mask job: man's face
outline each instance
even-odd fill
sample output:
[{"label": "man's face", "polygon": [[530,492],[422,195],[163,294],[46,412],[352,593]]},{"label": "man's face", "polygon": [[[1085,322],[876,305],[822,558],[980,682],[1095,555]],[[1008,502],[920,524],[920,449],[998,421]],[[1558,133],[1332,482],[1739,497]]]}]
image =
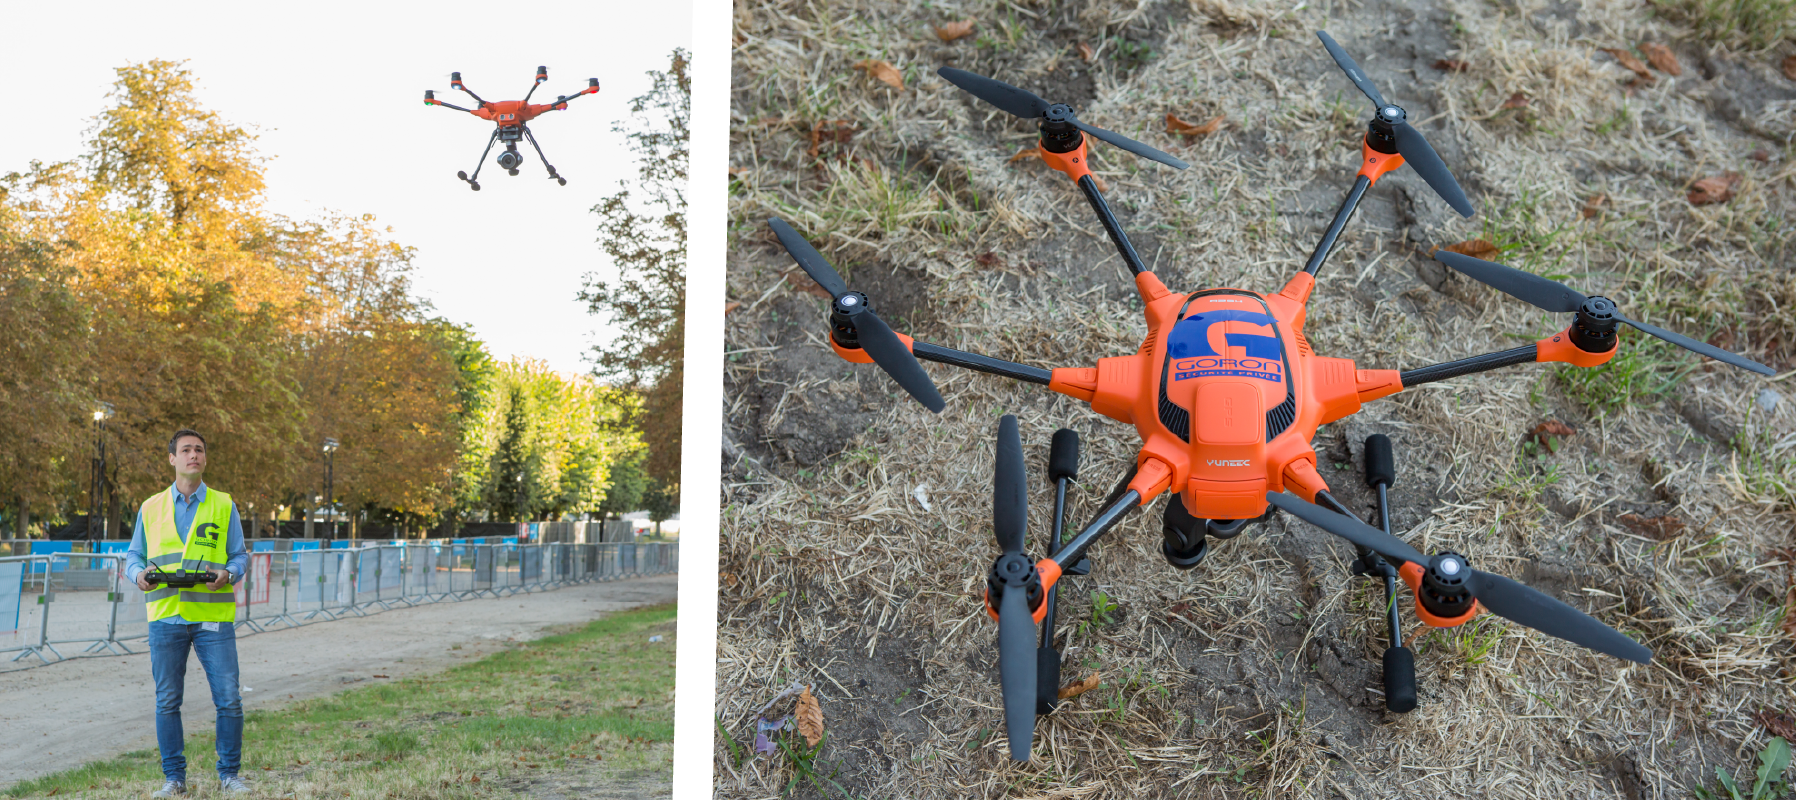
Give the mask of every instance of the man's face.
[{"label": "man's face", "polygon": [[202,476],[206,465],[206,457],[205,444],[198,437],[186,436],[177,440],[175,444],[175,452],[169,456],[169,462],[175,468],[177,476],[188,478],[198,478]]}]

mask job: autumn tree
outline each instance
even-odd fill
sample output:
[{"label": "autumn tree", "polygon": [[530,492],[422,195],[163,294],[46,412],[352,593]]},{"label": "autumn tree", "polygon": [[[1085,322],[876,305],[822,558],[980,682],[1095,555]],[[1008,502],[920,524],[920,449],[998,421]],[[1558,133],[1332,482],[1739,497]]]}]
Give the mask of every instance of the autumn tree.
[{"label": "autumn tree", "polygon": [[611,274],[590,273],[579,296],[594,314],[619,331],[614,341],[596,346],[590,355],[596,375],[643,393],[639,424],[649,451],[644,467],[649,475],[669,484],[678,483],[680,469],[687,230],[686,207],[690,105],[689,53],[679,48],[673,52],[667,72],[651,71],[652,89],[632,101],[630,119],[615,124],[613,130],[626,135],[639,164],[637,180],[622,182],[623,190],[602,200],[593,210],[600,217],[599,242],[615,268]]},{"label": "autumn tree", "polygon": [[91,438],[82,424],[93,404],[86,376],[91,367],[92,341],[88,331],[91,315],[68,285],[74,276],[60,262],[54,245],[15,232],[16,217],[0,202],[0,321],[0,404],[0,438],[6,452],[0,455],[0,506],[6,509],[8,526],[0,536],[23,536],[32,514],[49,512],[86,475],[87,462],[73,457]]},{"label": "autumn tree", "polygon": [[108,103],[88,133],[86,154],[73,163],[35,164],[28,174],[9,176],[0,203],[0,286],[28,286],[0,297],[41,326],[0,335],[42,339],[16,345],[30,352],[0,380],[0,393],[29,386],[49,400],[36,413],[63,418],[62,428],[24,413],[6,421],[44,431],[37,465],[29,437],[0,439],[2,465],[23,464],[14,494],[39,496],[63,482],[61,507],[73,507],[91,443],[85,424],[92,402],[109,401],[118,410],[109,427],[109,456],[116,469],[116,490],[133,505],[167,485],[166,438],[177,427],[193,427],[206,435],[213,455],[207,476],[256,517],[316,492],[320,439],[330,435],[345,443],[336,460],[338,491],[355,505],[424,518],[450,505],[461,436],[462,355],[470,343],[409,293],[410,254],[367,216],[332,215],[302,223],[262,211],[264,159],[254,150],[254,136],[198,103],[191,74],[178,62],[154,61],[121,67]]}]

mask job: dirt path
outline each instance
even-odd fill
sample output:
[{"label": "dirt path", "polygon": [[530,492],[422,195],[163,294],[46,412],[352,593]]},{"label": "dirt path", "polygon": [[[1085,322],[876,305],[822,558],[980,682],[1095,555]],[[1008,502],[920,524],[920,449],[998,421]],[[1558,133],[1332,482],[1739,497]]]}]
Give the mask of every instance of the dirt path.
[{"label": "dirt path", "polygon": [[[677,574],[617,582],[580,585],[547,592],[411,608],[241,637],[239,651],[246,709],[274,708],[292,700],[325,695],[384,674],[392,679],[435,671],[489,654],[497,642],[538,638],[549,627],[590,621],[605,613],[677,599]],[[0,787],[136,749],[154,747],[153,690],[147,653],[113,658],[80,659],[7,675],[0,696]],[[183,721],[190,735],[211,729],[213,719],[206,679],[196,660],[189,663]],[[203,775],[210,770],[212,755],[189,752],[190,774]]]}]

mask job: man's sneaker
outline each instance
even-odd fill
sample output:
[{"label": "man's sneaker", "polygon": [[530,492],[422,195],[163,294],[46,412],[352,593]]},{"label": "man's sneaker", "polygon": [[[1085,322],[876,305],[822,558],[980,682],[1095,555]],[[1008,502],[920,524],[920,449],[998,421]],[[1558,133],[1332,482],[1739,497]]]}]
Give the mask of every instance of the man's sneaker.
[{"label": "man's sneaker", "polygon": [[224,793],[247,793],[251,792],[250,787],[236,775],[221,777],[220,791]]},{"label": "man's sneaker", "polygon": [[187,794],[187,789],[185,783],[177,780],[169,779],[165,783],[161,789],[151,795],[152,798],[168,798]]}]

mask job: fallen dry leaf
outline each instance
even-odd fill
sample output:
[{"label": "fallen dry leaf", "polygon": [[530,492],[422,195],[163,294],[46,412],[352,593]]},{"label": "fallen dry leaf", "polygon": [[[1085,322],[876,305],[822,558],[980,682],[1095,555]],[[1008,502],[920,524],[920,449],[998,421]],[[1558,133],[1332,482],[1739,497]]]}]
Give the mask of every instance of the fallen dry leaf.
[{"label": "fallen dry leaf", "polygon": [[994,252],[987,252],[976,256],[975,261],[982,267],[989,269],[1003,269],[1005,265],[1003,258]]},{"label": "fallen dry leaf", "polygon": [[882,60],[865,59],[852,64],[853,69],[866,70],[869,75],[900,91],[905,89],[901,73],[897,69],[887,62]]},{"label": "fallen dry leaf", "polygon": [[1536,441],[1545,444],[1547,436],[1559,436],[1566,437],[1574,435],[1575,431],[1568,425],[1558,420],[1549,420],[1539,424],[1532,430],[1531,435]]},{"label": "fallen dry leaf", "polygon": [[1057,695],[1058,699],[1063,700],[1073,698],[1097,688],[1100,684],[1100,672],[1093,672],[1084,680],[1070,684],[1059,689]]},{"label": "fallen dry leaf", "polygon": [[1680,76],[1682,72],[1681,65],[1670,49],[1661,44],[1650,42],[1643,42],[1638,45],[1638,49],[1643,53],[1654,68],[1673,76]]},{"label": "fallen dry leaf", "polygon": [[1526,108],[1529,104],[1529,100],[1521,91],[1513,94],[1502,104],[1502,108],[1507,109]]},{"label": "fallen dry leaf", "polygon": [[934,30],[937,36],[944,42],[951,42],[970,35],[975,24],[975,19],[970,18],[959,22],[952,22],[942,26],[936,26]]},{"label": "fallen dry leaf", "polygon": [[1632,71],[1645,82],[1651,82],[1656,78],[1644,64],[1628,50],[1612,48],[1603,48],[1602,51],[1614,57],[1620,65]]},{"label": "fallen dry leaf", "polygon": [[1796,82],[1796,53],[1784,58],[1781,63],[1781,69],[1786,78]]},{"label": "fallen dry leaf", "polygon": [[1583,207],[1580,211],[1581,218],[1588,219],[1596,216],[1600,213],[1603,206],[1607,203],[1608,199],[1605,194],[1596,194],[1587,199]]},{"label": "fallen dry leaf", "polygon": [[1686,526],[1681,520],[1671,516],[1645,517],[1630,513],[1617,517],[1622,523],[1642,534],[1659,541],[1666,541],[1674,538],[1684,530]]},{"label": "fallen dry leaf", "polygon": [[726,316],[741,306],[743,304],[738,301],[732,301],[726,305],[724,312]]},{"label": "fallen dry leaf", "polygon": [[1199,136],[1211,134],[1218,130],[1223,122],[1226,115],[1219,115],[1200,126],[1183,121],[1170,112],[1166,116],[1167,133],[1189,136]]},{"label": "fallen dry leaf", "polygon": [[[1092,47],[1083,41],[1076,44],[1076,50],[1082,61],[1090,62],[1094,57],[1095,53]],[[1786,62],[1786,72],[1788,72],[1788,62]],[[1796,59],[1796,57],[1791,58]]]},{"label": "fallen dry leaf", "polygon": [[842,144],[848,142],[858,130],[858,125],[850,120],[842,119],[821,120],[813,124],[810,133],[811,144],[807,154],[817,158],[824,143]]},{"label": "fallen dry leaf", "polygon": [[798,697],[794,715],[798,730],[810,746],[816,747],[824,735],[824,727],[823,718],[818,700],[812,694],[807,685]]},{"label": "fallen dry leaf", "polygon": [[1787,740],[1796,739],[1796,718],[1787,713],[1776,712],[1766,708],[1752,714],[1753,720],[1757,722],[1773,735],[1785,738]]},{"label": "fallen dry leaf", "polygon": [[1437,251],[1442,250],[1481,259],[1489,260],[1498,254],[1498,249],[1495,245],[1484,239],[1474,239],[1460,242],[1437,248],[1431,251],[1430,255]]},{"label": "fallen dry leaf", "polygon": [[1742,177],[1737,173],[1729,172],[1722,175],[1704,178],[1694,182],[1686,197],[1691,205],[1703,205],[1727,202],[1734,197],[1735,188]]},{"label": "fallen dry leaf", "polygon": [[1453,72],[1464,72],[1470,69],[1470,63],[1458,60],[1441,59],[1434,62],[1433,67],[1438,70]]},{"label": "fallen dry leaf", "polygon": [[1533,432],[1536,435],[1546,434],[1564,436],[1570,436],[1575,434],[1575,430],[1565,423],[1555,420],[1548,420],[1537,425]]}]

